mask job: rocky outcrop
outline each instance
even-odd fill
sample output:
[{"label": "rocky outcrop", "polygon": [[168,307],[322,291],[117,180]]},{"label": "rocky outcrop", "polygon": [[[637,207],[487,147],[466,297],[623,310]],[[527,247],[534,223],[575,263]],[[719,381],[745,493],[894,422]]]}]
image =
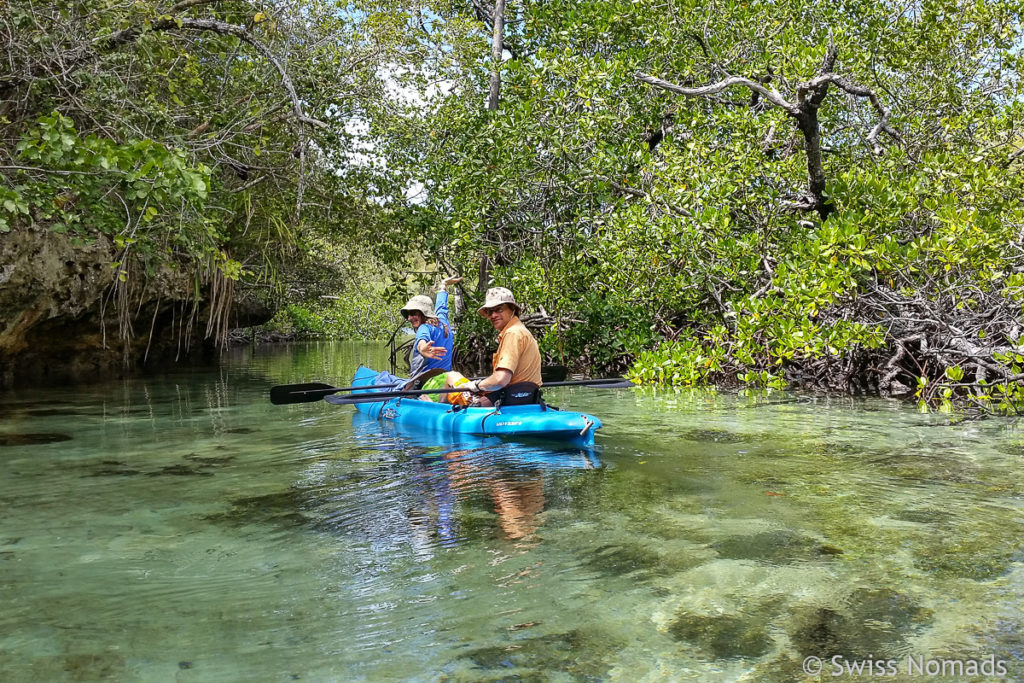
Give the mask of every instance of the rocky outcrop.
[{"label": "rocky outcrop", "polygon": [[[206,337],[206,307],[195,302],[194,273],[162,267],[151,273],[132,272],[122,281],[114,264],[118,259],[113,242],[104,236],[90,243],[38,227],[16,229],[0,235],[0,389],[32,382],[52,384],[123,376],[209,352],[213,344]],[[249,298],[232,313],[231,326],[241,327],[265,322],[273,313],[273,309]]]}]

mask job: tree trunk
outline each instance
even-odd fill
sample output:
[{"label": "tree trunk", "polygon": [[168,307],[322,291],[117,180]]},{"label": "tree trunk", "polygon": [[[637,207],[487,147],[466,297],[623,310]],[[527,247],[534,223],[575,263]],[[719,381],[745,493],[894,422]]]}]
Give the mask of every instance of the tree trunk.
[{"label": "tree trunk", "polygon": [[503,50],[505,0],[496,0],[494,9],[493,22],[492,66],[488,107],[489,111],[496,111],[498,107],[501,79],[501,69]]},{"label": "tree trunk", "polygon": [[[499,101],[501,81],[501,69],[503,50],[503,44],[505,0],[496,0],[494,9],[493,20],[492,66],[488,107],[488,111],[497,111]],[[482,292],[488,287],[490,278],[490,262],[486,253],[481,253],[480,258],[478,282],[478,289]]]}]

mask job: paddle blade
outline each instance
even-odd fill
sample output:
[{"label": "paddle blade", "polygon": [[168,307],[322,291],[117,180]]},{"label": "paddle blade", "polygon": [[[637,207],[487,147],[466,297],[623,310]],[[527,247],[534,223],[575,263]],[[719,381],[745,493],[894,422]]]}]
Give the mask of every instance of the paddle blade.
[{"label": "paddle blade", "polygon": [[300,384],[282,385],[271,387],[270,396],[271,403],[277,405],[320,401],[327,393],[332,393],[340,390],[327,384],[321,383],[306,383]]}]

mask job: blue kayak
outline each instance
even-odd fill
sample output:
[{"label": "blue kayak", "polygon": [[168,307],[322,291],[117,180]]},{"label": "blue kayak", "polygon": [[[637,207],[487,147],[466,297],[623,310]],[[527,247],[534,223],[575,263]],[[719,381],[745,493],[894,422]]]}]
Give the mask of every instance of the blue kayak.
[{"label": "blue kayak", "polygon": [[[500,437],[512,439],[534,439],[555,440],[582,446],[593,446],[595,433],[603,425],[598,418],[582,413],[559,410],[542,404],[536,404],[502,407],[497,410],[491,407],[473,407],[457,410],[448,403],[421,400],[415,397],[402,397],[379,401],[355,404],[357,409],[375,419],[388,420],[397,424],[445,434],[462,434]],[[366,386],[367,390],[354,390],[353,395],[359,395],[374,391],[374,385],[393,385],[396,380],[394,375],[359,366],[352,381],[353,386]],[[389,387],[375,390],[394,390]]]},{"label": "blue kayak", "polygon": [[397,451],[431,464],[440,461],[465,461],[479,468],[497,468],[501,470],[557,471],[601,468],[602,464],[597,451],[598,447],[560,441],[533,442],[527,438],[519,441],[492,436],[481,436],[459,433],[440,434],[433,431],[396,425],[391,421],[382,421],[357,411],[352,417],[357,438],[366,438],[366,450]]}]

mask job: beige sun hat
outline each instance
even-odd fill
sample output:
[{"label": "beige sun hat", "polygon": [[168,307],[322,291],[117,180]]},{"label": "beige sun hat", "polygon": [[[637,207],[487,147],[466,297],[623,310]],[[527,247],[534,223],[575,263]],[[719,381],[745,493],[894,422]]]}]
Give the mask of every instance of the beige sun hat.
[{"label": "beige sun hat", "polygon": [[431,298],[425,295],[417,295],[412,297],[400,311],[403,317],[407,317],[409,313],[416,311],[420,312],[427,318],[436,318]]},{"label": "beige sun hat", "polygon": [[487,318],[486,310],[502,304],[508,304],[513,307],[516,316],[521,312],[521,306],[516,302],[513,294],[509,289],[501,287],[495,287],[487,290],[484,304],[478,310],[478,314]]}]

